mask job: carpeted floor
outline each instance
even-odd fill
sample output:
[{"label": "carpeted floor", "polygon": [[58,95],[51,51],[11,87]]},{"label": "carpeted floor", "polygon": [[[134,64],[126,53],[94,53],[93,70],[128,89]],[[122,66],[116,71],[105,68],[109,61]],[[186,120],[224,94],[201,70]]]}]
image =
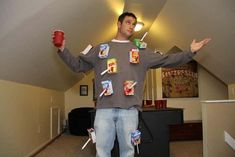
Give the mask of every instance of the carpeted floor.
[{"label": "carpeted floor", "polygon": [[171,142],[170,145],[170,157],[203,157],[203,142],[201,141],[178,141],[176,142]]},{"label": "carpeted floor", "polygon": [[[74,136],[67,134],[63,134],[61,137],[56,140],[45,149],[39,153],[36,157],[95,157],[95,145],[90,142],[89,143],[85,148],[86,149],[82,150],[81,149],[83,145],[87,140],[89,138],[85,136]],[[170,145],[170,157],[202,157],[202,141],[182,141],[178,142],[171,142]]]},{"label": "carpeted floor", "polygon": [[82,147],[88,139],[88,137],[84,136],[74,136],[66,134],[64,134],[61,136],[37,155],[34,157],[95,157],[95,145],[90,142],[88,144],[82,151],[81,149]]}]

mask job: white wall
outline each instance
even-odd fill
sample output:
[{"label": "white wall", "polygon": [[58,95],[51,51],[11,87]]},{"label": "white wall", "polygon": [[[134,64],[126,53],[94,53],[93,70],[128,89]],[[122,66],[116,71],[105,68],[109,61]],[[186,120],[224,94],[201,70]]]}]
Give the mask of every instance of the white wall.
[{"label": "white wall", "polygon": [[38,148],[50,140],[50,106],[59,106],[61,110],[62,121],[64,117],[64,93],[48,89],[22,84],[17,83],[8,81],[0,80],[0,139],[0,157],[23,157],[33,152]]},{"label": "white wall", "polygon": [[235,155],[235,151],[226,143],[225,142],[224,135],[224,131],[225,131],[233,138],[235,138],[235,127],[234,123],[235,115],[235,101],[215,101],[211,102],[202,102],[203,126],[203,157],[234,157]]}]

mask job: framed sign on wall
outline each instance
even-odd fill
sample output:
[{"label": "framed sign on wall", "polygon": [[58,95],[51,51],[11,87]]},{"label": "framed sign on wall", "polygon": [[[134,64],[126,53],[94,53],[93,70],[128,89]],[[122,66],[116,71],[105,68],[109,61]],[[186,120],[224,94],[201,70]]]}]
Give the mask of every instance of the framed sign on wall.
[{"label": "framed sign on wall", "polygon": [[196,61],[191,61],[191,62],[182,66],[175,68],[163,68],[162,71],[162,78],[163,96],[165,98],[175,98],[194,97],[198,97],[198,82],[197,65]]},{"label": "framed sign on wall", "polygon": [[88,85],[80,85],[80,96],[88,96]]},{"label": "framed sign on wall", "polygon": [[[162,86],[163,98],[180,98],[193,97],[197,97],[199,96],[198,87],[198,81],[197,62],[193,60],[188,63],[178,67],[172,68],[162,68]],[[176,53],[181,51],[178,47],[174,46],[170,51],[170,53]]]}]

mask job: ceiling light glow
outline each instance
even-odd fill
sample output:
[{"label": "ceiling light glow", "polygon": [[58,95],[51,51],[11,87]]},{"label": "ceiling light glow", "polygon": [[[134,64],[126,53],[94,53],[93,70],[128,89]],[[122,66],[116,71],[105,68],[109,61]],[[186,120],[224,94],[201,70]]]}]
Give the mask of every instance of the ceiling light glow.
[{"label": "ceiling light glow", "polygon": [[144,25],[144,23],[142,22],[137,22],[136,27],[135,25],[134,31],[136,31],[136,32],[141,30]]}]

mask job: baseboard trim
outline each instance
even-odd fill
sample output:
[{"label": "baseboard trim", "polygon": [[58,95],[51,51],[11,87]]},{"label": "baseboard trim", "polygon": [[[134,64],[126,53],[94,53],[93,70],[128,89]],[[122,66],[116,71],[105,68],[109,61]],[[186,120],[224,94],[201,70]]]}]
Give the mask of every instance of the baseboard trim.
[{"label": "baseboard trim", "polygon": [[58,138],[65,132],[65,130],[63,131],[55,137],[54,138],[49,140],[37,148],[26,156],[27,157],[34,157],[38,154],[48,146],[52,143]]}]

